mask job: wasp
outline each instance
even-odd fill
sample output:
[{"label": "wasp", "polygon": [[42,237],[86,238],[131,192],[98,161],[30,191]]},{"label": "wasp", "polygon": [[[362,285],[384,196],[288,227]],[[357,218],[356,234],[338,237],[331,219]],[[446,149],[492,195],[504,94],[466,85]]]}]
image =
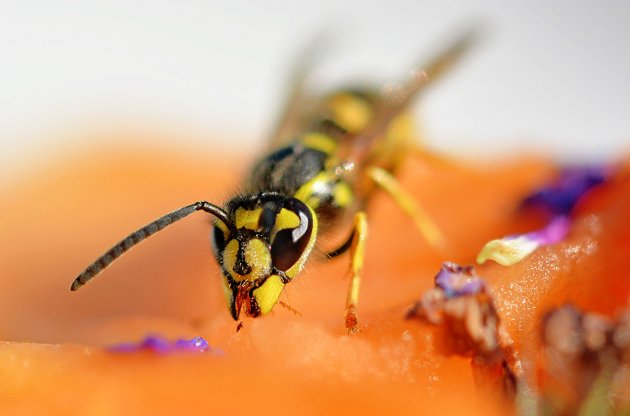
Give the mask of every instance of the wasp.
[{"label": "wasp", "polygon": [[327,258],[334,258],[346,252],[350,256],[349,281],[345,311],[345,325],[349,332],[357,331],[357,308],[368,226],[366,210],[367,203],[376,188],[384,189],[413,220],[432,247],[439,247],[444,241],[442,234],[416,201],[399,185],[394,174],[402,159],[414,147],[411,120],[407,110],[411,102],[432,81],[443,73],[469,45],[471,37],[468,33],[446,48],[395,88],[395,92],[370,88],[343,89],[315,98],[305,91],[306,70],[296,71],[289,99],[272,140],[270,152],[254,166],[239,193],[222,206],[203,201],[182,207],[163,216],[128,235],[81,272],[72,284],[71,291],[77,290],[130,249],[153,234],[197,211],[205,212],[213,216],[212,242],[214,255],[222,271],[222,287],[231,316],[237,321],[243,316],[254,317],[268,315],[278,302],[284,287],[298,276],[322,235],[349,225],[347,236],[339,246],[327,253]]}]

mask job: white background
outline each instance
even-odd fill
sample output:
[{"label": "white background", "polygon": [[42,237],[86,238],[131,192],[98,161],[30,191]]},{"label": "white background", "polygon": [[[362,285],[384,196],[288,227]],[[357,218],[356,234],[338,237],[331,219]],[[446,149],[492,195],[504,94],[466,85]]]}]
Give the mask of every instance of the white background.
[{"label": "white background", "polygon": [[[322,57],[317,85],[333,87],[339,82],[366,78],[384,82],[398,79],[418,60],[436,50],[460,27],[474,21],[486,28],[482,43],[473,49],[453,72],[426,94],[417,108],[423,119],[425,137],[432,147],[465,155],[514,153],[522,150],[553,152],[558,158],[589,160],[616,157],[630,148],[630,3],[626,1],[483,1],[339,0],[243,2],[181,1],[1,1],[0,8],[0,174],[6,182],[41,157],[108,145],[107,127],[116,126],[151,126],[181,133],[179,146],[197,147],[202,151],[245,143],[253,150],[271,128],[286,88],[291,65],[301,48],[320,33],[329,34],[331,49]],[[227,144],[212,141],[227,134],[243,141]],[[70,134],[102,129],[101,134]],[[139,145],[156,145],[145,138]]]}]

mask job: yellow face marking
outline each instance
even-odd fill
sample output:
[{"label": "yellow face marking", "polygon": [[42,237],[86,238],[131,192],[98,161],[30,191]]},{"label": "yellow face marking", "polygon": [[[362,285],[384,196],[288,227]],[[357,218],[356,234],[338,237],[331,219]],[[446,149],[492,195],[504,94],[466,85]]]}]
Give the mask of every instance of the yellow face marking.
[{"label": "yellow face marking", "polygon": [[277,302],[284,287],[284,284],[278,275],[271,275],[263,284],[252,292],[253,296],[256,300],[262,315],[266,315],[269,314]]},{"label": "yellow face marking", "polygon": [[236,228],[246,228],[252,230],[258,230],[258,225],[259,219],[262,212],[262,208],[258,208],[253,210],[247,210],[240,207],[236,211],[235,218]]},{"label": "yellow face marking", "polygon": [[312,132],[304,135],[300,140],[306,147],[320,151],[328,155],[332,155],[337,148],[337,143],[334,139],[327,135],[322,133]]},{"label": "yellow face marking", "polygon": [[252,239],[247,244],[245,251],[245,260],[252,270],[247,280],[254,280],[266,276],[270,273],[272,261],[269,249],[265,243],[258,239]]},{"label": "yellow face marking", "polygon": [[227,277],[223,276],[221,280],[222,282],[222,287],[226,302],[228,309],[231,309],[231,306],[234,300],[234,296],[228,282]]},{"label": "yellow face marking", "polygon": [[239,248],[239,242],[233,239],[228,242],[224,251],[223,258],[224,267],[229,272],[233,279],[237,282],[248,280],[254,281],[269,274],[271,269],[271,256],[268,247],[261,240],[253,239],[247,242],[244,254],[245,261],[251,268],[251,272],[246,275],[238,274],[234,269],[237,260],[237,256]]},{"label": "yellow face marking", "polygon": [[223,255],[223,265],[233,278],[234,280],[239,281],[243,280],[243,278],[232,270],[236,262],[237,253],[239,248],[239,244],[237,240],[231,239],[227,244],[224,250]]},{"label": "yellow face marking", "polygon": [[225,239],[227,239],[229,234],[229,231],[225,223],[216,219],[214,220],[213,221],[213,225],[214,225],[221,230],[223,234]]},{"label": "yellow face marking", "polygon": [[317,234],[318,230],[318,223],[317,218],[313,209],[309,205],[308,207],[311,213],[312,221],[312,230],[309,242],[296,263],[291,267],[285,271],[286,276],[290,278],[294,278],[302,269],[312,250],[316,241]]},{"label": "yellow face marking", "polygon": [[336,95],[329,100],[328,107],[332,111],[335,122],[347,131],[351,133],[356,133],[364,129],[372,119],[373,113],[372,107],[365,100],[346,93]]}]

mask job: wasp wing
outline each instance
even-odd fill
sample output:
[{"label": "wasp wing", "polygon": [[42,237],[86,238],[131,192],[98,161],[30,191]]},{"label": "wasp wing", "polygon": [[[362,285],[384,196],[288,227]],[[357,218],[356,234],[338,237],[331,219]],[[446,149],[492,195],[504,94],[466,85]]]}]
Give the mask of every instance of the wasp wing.
[{"label": "wasp wing", "polygon": [[404,83],[390,86],[384,89],[375,105],[375,117],[367,127],[348,141],[348,149],[344,152],[348,160],[356,164],[369,164],[375,143],[377,139],[383,137],[393,120],[404,112],[418,95],[422,92],[431,84],[451,69],[454,65],[478,37],[478,29],[474,28],[466,31],[444,49],[437,54],[425,64],[416,67]]},{"label": "wasp wing", "polygon": [[318,97],[309,94],[307,85],[317,61],[329,42],[328,37],[324,34],[320,34],[312,39],[298,56],[293,66],[290,77],[288,92],[284,101],[283,110],[275,124],[275,128],[270,135],[269,148],[276,149],[292,141],[298,133],[304,129],[304,123],[313,112],[317,110],[317,106],[319,103]]}]

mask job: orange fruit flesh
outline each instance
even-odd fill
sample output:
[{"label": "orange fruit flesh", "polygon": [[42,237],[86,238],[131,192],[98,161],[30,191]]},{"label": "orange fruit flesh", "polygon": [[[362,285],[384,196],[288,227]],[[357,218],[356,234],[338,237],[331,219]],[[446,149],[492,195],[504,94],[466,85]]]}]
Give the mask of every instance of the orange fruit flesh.
[{"label": "orange fruit flesh", "polygon": [[[435,355],[432,329],[416,321],[403,320],[406,309],[431,287],[442,260],[471,264],[482,245],[490,239],[541,227],[544,219],[517,210],[521,198],[553,177],[555,167],[546,159],[526,158],[480,164],[408,160],[400,171],[401,184],[419,200],[448,238],[449,245],[442,254],[429,247],[407,217],[382,192],[375,195],[369,207],[369,236],[359,306],[360,333],[348,337],[344,328],[343,313],[347,287],[347,256],[329,263],[311,259],[303,273],[287,286],[281,300],[300,312],[299,316],[277,304],[270,317],[246,321],[239,333],[225,306],[217,267],[209,246],[210,219],[200,213],[158,234],[127,254],[79,292],[68,291],[73,278],[92,260],[131,231],[173,209],[203,199],[221,204],[236,188],[244,170],[230,154],[218,160],[184,152],[127,152],[123,149],[62,161],[2,190],[0,200],[5,225],[0,236],[0,338],[6,341],[0,345],[0,411],[4,414],[32,413],[61,414],[147,414],[199,412],[270,414],[297,412],[301,414],[344,413],[383,414],[387,413],[502,414],[502,406],[477,394],[467,358]],[[630,201],[629,182],[618,179],[592,192],[580,205],[568,240],[539,250],[516,266],[483,265],[476,270],[492,287],[500,314],[526,365],[535,358],[537,319],[549,308],[567,301],[609,315],[627,304],[630,287],[622,253],[630,248],[630,224],[626,219]],[[158,355],[148,352],[121,354],[107,352],[103,347],[142,339],[149,333],[174,339],[204,336],[215,353]]]}]

